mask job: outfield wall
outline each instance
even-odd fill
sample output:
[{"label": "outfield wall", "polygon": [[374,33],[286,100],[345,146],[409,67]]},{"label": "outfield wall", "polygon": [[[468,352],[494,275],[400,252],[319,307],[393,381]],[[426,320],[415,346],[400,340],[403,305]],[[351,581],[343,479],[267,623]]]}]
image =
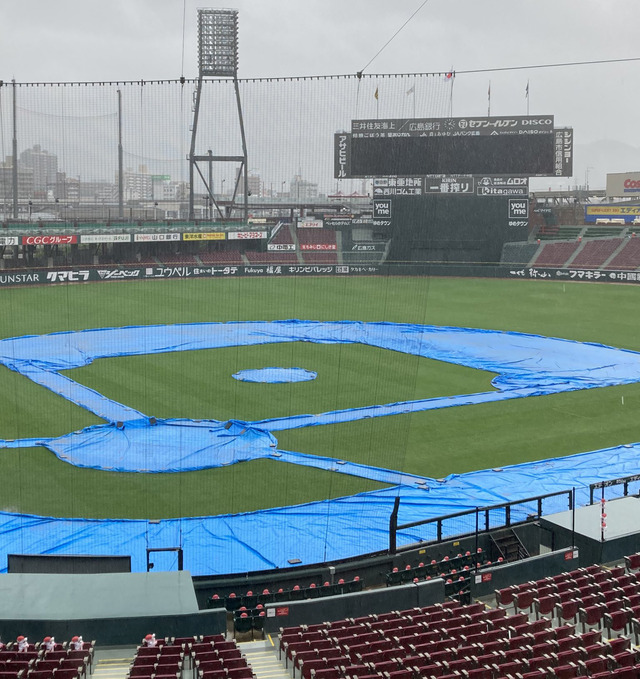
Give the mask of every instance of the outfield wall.
[{"label": "outfield wall", "polygon": [[0,287],[126,280],[179,279],[245,277],[333,276],[445,276],[479,278],[579,281],[626,283],[640,283],[640,271],[529,267],[501,265],[424,263],[408,264],[396,263],[374,264],[337,264],[264,265],[240,266],[229,265],[209,266],[174,265],[166,266],[117,266],[21,269],[0,271]]}]

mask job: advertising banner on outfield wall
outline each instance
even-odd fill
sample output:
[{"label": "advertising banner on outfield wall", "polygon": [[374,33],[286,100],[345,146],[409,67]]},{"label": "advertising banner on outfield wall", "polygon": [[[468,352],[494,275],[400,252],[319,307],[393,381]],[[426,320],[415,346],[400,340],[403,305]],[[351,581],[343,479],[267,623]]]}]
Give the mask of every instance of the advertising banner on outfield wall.
[{"label": "advertising banner on outfield wall", "polygon": [[107,267],[67,269],[63,270],[44,269],[0,271],[0,287],[19,285],[32,285],[54,283],[123,280],[229,277],[244,276],[263,276],[270,277],[298,275],[306,276],[323,275],[378,275],[382,270],[381,266],[372,264],[352,265],[314,265],[310,264],[292,265],[269,265],[252,266],[203,266]]},{"label": "advertising banner on outfield wall", "polygon": [[145,234],[134,234],[133,238],[134,242],[156,242],[177,241],[181,240],[181,233],[147,233]]},{"label": "advertising banner on outfield wall", "polygon": [[228,232],[227,237],[230,240],[246,240],[267,239],[267,231],[238,231],[236,232]]},{"label": "advertising banner on outfield wall", "polygon": [[606,179],[606,195],[608,199],[623,197],[640,197],[640,172],[627,172],[625,173],[615,173],[607,174]]},{"label": "advertising banner on outfield wall", "polygon": [[296,251],[296,246],[292,243],[270,243],[266,246],[268,251]]},{"label": "advertising banner on outfield wall", "polygon": [[320,229],[323,228],[323,220],[300,219],[297,223],[297,228],[316,228]]},{"label": "advertising banner on outfield wall", "polygon": [[577,269],[565,268],[559,269],[553,268],[553,269],[530,267],[517,269],[509,269],[506,273],[508,278],[519,278],[547,280],[561,280],[565,281],[569,280],[582,281],[628,283],[640,283],[640,272],[624,271],[604,271],[596,269]]},{"label": "advertising banner on outfield wall", "polygon": [[193,233],[190,232],[181,234],[184,241],[194,241],[225,240],[226,236],[225,232],[215,232]]},{"label": "advertising banner on outfield wall", "polygon": [[373,228],[373,221],[371,216],[357,215],[343,215],[339,216],[324,217],[325,228],[331,228],[335,229],[347,227],[354,228],[360,227],[365,228]]},{"label": "advertising banner on outfield wall", "polygon": [[383,242],[359,242],[353,244],[351,250],[353,252],[384,252],[387,245]]},{"label": "advertising banner on outfield wall", "polygon": [[640,284],[640,272],[632,271],[587,269],[495,266],[477,265],[416,264],[412,265],[372,264],[326,265],[299,264],[295,265],[218,266],[193,266],[115,267],[83,268],[62,270],[44,269],[0,271],[0,287],[117,280],[208,278],[218,278],[248,276],[257,277],[359,275],[376,275],[482,277],[488,278],[613,283]]},{"label": "advertising banner on outfield wall", "polygon": [[80,236],[80,243],[85,244],[119,243],[131,243],[131,234],[90,234],[84,235],[84,234]]},{"label": "advertising banner on outfield wall", "polygon": [[72,244],[78,243],[78,235],[39,235],[37,236],[22,236],[21,241],[22,245],[49,245]]},{"label": "advertising banner on outfield wall", "polygon": [[310,251],[337,251],[337,243],[307,243],[305,244],[300,244],[300,249]]},{"label": "advertising banner on outfield wall", "polygon": [[17,236],[2,236],[4,237],[0,237],[0,246],[14,246],[19,244],[19,240]]}]

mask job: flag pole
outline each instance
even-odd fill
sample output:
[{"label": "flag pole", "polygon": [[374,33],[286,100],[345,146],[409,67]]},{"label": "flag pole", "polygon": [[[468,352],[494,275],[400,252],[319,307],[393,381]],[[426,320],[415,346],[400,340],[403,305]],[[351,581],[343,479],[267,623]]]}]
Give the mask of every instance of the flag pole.
[{"label": "flag pole", "polygon": [[489,81],[488,92],[488,111],[487,116],[490,117],[491,115],[491,81]]},{"label": "flag pole", "polygon": [[449,113],[449,117],[453,117],[453,91],[455,76],[455,72],[452,67],[452,69],[450,72],[451,87],[450,92]]}]

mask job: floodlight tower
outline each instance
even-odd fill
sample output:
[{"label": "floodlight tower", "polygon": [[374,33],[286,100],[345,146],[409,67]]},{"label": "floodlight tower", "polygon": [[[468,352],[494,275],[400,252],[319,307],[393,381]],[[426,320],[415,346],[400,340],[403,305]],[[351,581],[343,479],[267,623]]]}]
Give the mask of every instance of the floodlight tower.
[{"label": "floodlight tower", "polygon": [[[221,217],[230,216],[236,205],[236,200],[242,180],[242,212],[245,222],[248,216],[248,170],[246,140],[237,76],[238,58],[238,11],[226,9],[198,9],[198,27],[199,73],[194,105],[194,112],[189,159],[189,219],[195,219],[194,195],[194,169],[198,174],[206,189],[211,206],[215,206]],[[196,155],[196,141],[202,86],[204,77],[229,78],[233,79],[242,147],[242,155],[231,156],[225,155],[216,155],[210,150],[204,155]],[[224,214],[215,198],[212,185],[213,162],[229,162],[240,163],[239,171],[235,175],[235,184],[230,203],[226,205]],[[199,167],[198,162],[208,163],[208,174],[207,179]]]}]

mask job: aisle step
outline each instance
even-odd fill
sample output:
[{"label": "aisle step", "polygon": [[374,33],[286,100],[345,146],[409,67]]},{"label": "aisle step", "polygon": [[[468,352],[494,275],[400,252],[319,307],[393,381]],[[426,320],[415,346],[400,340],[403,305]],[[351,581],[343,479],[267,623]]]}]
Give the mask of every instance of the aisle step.
[{"label": "aisle step", "polygon": [[242,652],[246,657],[248,663],[251,667],[257,679],[291,679],[291,676],[279,660],[272,646],[267,646],[263,640],[259,642],[251,642],[238,644]]},{"label": "aisle step", "polygon": [[101,657],[99,653],[97,658],[94,662],[93,674],[91,675],[91,679],[126,679],[133,657]]}]

